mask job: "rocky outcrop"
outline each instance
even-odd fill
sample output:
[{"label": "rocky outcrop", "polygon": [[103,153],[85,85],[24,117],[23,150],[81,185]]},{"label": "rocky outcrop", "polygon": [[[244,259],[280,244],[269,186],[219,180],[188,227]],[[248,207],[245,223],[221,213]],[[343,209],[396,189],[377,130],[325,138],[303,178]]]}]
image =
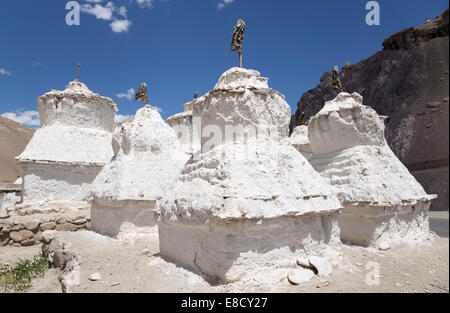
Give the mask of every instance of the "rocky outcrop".
[{"label": "rocky outcrop", "polygon": [[418,46],[432,39],[439,37],[444,37],[449,35],[449,11],[448,9],[445,11],[432,22],[428,22],[423,25],[418,27],[405,29],[391,36],[384,40],[383,45],[385,49],[395,50],[402,49],[410,49]]},{"label": "rocky outcrop", "polygon": [[[419,27],[407,29],[395,34],[384,41],[384,49],[367,59],[353,65],[347,63],[342,69],[339,75],[344,91],[351,93],[356,92],[364,96],[364,104],[373,108],[380,115],[387,116],[385,136],[390,147],[396,155],[423,186],[428,193],[439,195],[438,199],[433,202],[431,210],[448,210],[448,204],[449,114],[449,45],[448,28],[449,14],[448,10],[432,21]],[[332,72],[323,74],[317,87],[303,94],[298,104],[298,110],[292,117],[290,127],[291,133],[296,126],[307,124],[309,119],[323,108],[325,102],[332,100],[337,96],[337,92],[331,88]]]},{"label": "rocky outcrop", "polygon": [[14,164],[14,158],[23,151],[33,135],[34,130],[20,124],[4,117],[0,116],[0,182],[11,183],[15,181],[20,175],[18,170]]}]

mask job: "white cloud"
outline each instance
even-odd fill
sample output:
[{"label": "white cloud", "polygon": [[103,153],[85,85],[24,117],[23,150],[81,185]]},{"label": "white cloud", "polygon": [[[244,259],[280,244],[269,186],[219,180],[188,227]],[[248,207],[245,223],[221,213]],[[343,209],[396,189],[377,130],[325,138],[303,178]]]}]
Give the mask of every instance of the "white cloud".
[{"label": "white cloud", "polygon": [[123,16],[125,19],[127,16],[127,10],[125,6],[122,6],[117,10],[119,15]]},{"label": "white cloud", "polygon": [[[101,4],[105,0],[82,0],[89,3],[80,6],[81,11],[88,14],[94,15],[98,19],[109,21],[113,21],[110,24],[112,31],[116,33],[127,32],[132,24],[132,21],[127,18],[127,12],[126,4],[119,7],[116,7],[112,1],[107,2],[106,5]],[[152,8],[153,6],[154,0],[136,0],[136,3],[142,8]],[[228,4],[234,0],[221,0]],[[129,3],[135,0],[129,0],[128,3]],[[166,2],[170,0],[160,0]]]},{"label": "white cloud", "polygon": [[221,0],[218,4],[218,10],[220,10],[224,8],[225,8],[225,6],[234,2],[234,0]]},{"label": "white cloud", "polygon": [[[116,7],[113,2],[109,2],[104,6],[100,4],[96,4],[93,6],[90,4],[85,4],[81,6],[81,11],[93,15],[98,19],[103,19],[101,20],[111,21],[110,26],[113,32],[117,33],[126,32],[128,31],[132,23],[130,20],[126,19],[127,16],[127,10],[125,6]],[[118,19],[115,14],[122,16],[124,19]],[[103,2],[101,1],[91,0],[87,2]]]},{"label": "white cloud", "polygon": [[25,111],[21,112],[12,112],[4,113],[0,116],[10,119],[19,123],[27,126],[34,127],[40,126],[40,122],[39,115],[38,111]]},{"label": "white cloud", "polygon": [[124,20],[119,20],[115,19],[110,25],[110,26],[113,31],[114,32],[118,33],[123,32],[127,32],[132,23],[131,21],[126,19]]},{"label": "white cloud", "polygon": [[116,123],[120,123],[126,120],[135,117],[132,115],[127,115],[117,114],[116,113],[114,122]]},{"label": "white cloud", "polygon": [[146,8],[144,7],[151,8],[153,5],[153,0],[136,0],[136,1],[141,8]]},{"label": "white cloud", "polygon": [[135,90],[132,88],[131,88],[125,93],[120,93],[116,95],[116,97],[121,98],[125,98],[131,101],[133,98],[135,94]]},{"label": "white cloud", "polygon": [[13,74],[11,72],[6,70],[7,69],[0,68],[0,74],[4,75],[8,75],[9,76]]},{"label": "white cloud", "polygon": [[101,4],[95,4],[97,5],[93,6],[89,4],[84,4],[80,6],[80,10],[83,12],[96,16],[97,19],[108,20],[108,21],[113,19],[113,14],[116,9],[113,3],[112,2],[108,2],[105,6],[99,5]]}]

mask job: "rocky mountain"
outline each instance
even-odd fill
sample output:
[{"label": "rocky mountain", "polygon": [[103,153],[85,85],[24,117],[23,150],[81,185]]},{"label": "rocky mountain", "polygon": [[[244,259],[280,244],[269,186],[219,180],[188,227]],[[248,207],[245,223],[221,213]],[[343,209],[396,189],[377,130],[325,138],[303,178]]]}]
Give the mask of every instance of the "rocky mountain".
[{"label": "rocky mountain", "polygon": [[[345,92],[359,92],[364,98],[364,104],[376,110],[378,114],[388,116],[386,123],[386,138],[391,148],[397,156],[408,168],[428,193],[438,194],[439,198],[433,201],[432,210],[449,210],[448,179],[449,137],[449,11],[447,8],[441,15],[419,27],[405,29],[387,38],[383,43],[384,49],[365,60],[353,65],[348,63],[344,65],[339,75]],[[292,116],[290,125],[291,133],[296,126],[306,124],[311,116],[317,113],[323,107],[325,102],[334,98],[338,93],[331,88],[332,71],[323,74],[317,87],[303,94],[298,104],[298,111]]]},{"label": "rocky mountain", "polygon": [[15,181],[20,176],[14,165],[14,158],[22,153],[35,131],[16,122],[1,116],[0,117],[0,183],[10,183]]}]

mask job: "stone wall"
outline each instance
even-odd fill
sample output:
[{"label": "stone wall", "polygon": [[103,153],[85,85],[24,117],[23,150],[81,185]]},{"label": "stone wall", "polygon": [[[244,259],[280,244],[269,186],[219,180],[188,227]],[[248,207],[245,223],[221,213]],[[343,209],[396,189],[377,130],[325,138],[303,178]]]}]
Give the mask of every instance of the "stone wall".
[{"label": "stone wall", "polygon": [[12,245],[17,246],[31,246],[40,243],[49,243],[54,237],[55,231],[76,231],[90,228],[90,217],[84,214],[82,215],[71,216],[61,215],[52,217],[48,216],[35,217],[32,219],[24,219],[13,218],[5,220],[0,220],[0,246]]}]

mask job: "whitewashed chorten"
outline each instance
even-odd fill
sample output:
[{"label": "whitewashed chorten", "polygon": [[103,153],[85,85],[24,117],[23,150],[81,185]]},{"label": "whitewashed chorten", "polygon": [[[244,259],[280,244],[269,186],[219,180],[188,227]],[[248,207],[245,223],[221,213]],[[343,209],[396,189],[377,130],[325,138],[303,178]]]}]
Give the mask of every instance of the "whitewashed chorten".
[{"label": "whitewashed chorten", "polygon": [[133,120],[123,123],[115,129],[113,139],[114,157],[111,163],[105,166],[95,180],[89,199],[91,204],[91,229],[97,232],[114,237],[118,234],[123,223],[131,223],[139,227],[153,227],[155,234],[157,233],[156,222],[154,218],[154,204],[166,194],[186,163],[188,156],[184,154],[173,129],[165,123],[156,109],[150,105],[146,106],[138,110]]},{"label": "whitewashed chorten", "polygon": [[349,94],[344,92],[331,101],[325,103],[323,109],[311,118],[308,125],[309,144],[313,154],[310,162],[333,187],[333,192],[340,200],[343,208],[340,220],[341,235],[342,241],[365,246],[387,247],[402,242],[415,242],[429,235],[428,211],[431,202],[436,196],[427,194],[422,187],[395,155],[388,145],[384,136],[384,120],[372,108],[362,105],[363,99],[358,93]]},{"label": "whitewashed chorten", "polygon": [[340,245],[338,223],[339,201],[329,194],[330,186],[289,142],[288,131],[290,108],[280,93],[268,87],[268,79],[260,76],[259,72],[240,68],[232,68],[223,74],[214,89],[193,103],[194,116],[201,116],[202,136],[201,153],[190,159],[169,192],[158,203],[158,224],[161,255],[195,271],[224,282],[241,280],[269,269],[296,268],[296,258],[317,255],[325,257],[339,254]]},{"label": "whitewashed chorten", "polygon": [[20,169],[23,182],[22,202],[18,207],[25,208],[29,207],[36,209],[48,207],[55,208],[68,208],[85,207],[87,203],[82,200],[87,195],[93,181],[104,165],[109,161],[113,154],[111,143],[114,119],[117,108],[115,103],[109,98],[101,96],[90,91],[86,85],[78,80],[74,80],[62,91],[53,90],[38,98],[37,102],[41,124],[41,128],[36,131],[23,153],[16,158],[16,164]]}]

